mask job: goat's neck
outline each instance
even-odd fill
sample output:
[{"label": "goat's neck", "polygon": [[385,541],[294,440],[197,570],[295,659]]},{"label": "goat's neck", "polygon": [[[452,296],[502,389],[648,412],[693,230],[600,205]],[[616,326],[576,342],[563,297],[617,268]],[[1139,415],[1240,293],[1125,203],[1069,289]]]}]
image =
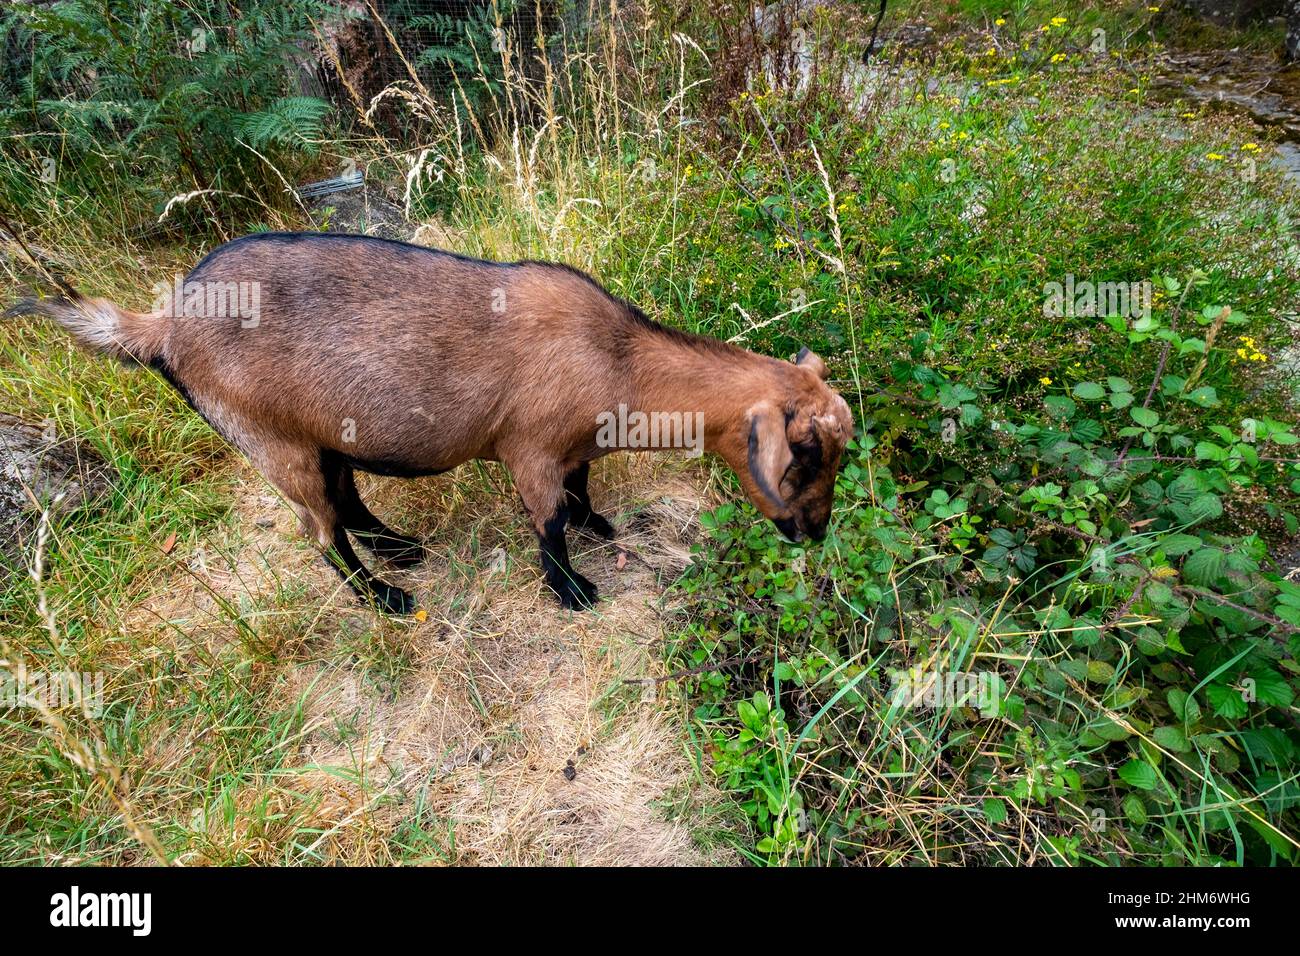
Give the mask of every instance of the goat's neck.
[{"label": "goat's neck", "polygon": [[786,383],[782,374],[786,363],[737,348],[724,350],[648,330],[636,336],[630,354],[630,373],[623,387],[629,409],[650,413],[661,412],[703,413],[704,446],[707,451],[718,451],[729,457],[735,450],[730,447],[737,423],[743,421],[749,409],[762,400],[781,400]]}]

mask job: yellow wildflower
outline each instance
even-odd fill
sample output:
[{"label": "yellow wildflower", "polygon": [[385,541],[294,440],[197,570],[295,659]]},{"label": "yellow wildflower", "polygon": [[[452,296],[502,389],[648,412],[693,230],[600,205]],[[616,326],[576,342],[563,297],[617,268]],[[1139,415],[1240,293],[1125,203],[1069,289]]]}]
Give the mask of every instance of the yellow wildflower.
[{"label": "yellow wildflower", "polygon": [[1052,26],[1059,27],[1064,25],[1068,22],[1067,18],[1061,17],[1055,17],[1050,20]]},{"label": "yellow wildflower", "polygon": [[1243,343],[1242,347],[1237,348],[1235,351],[1239,359],[1244,360],[1266,362],[1268,356],[1257,348],[1255,340],[1250,336],[1239,336],[1238,340]]},{"label": "yellow wildflower", "polygon": [[1240,147],[1243,151],[1254,152],[1259,150],[1260,148],[1255,142],[1247,142]]},{"label": "yellow wildflower", "polygon": [[1213,161],[1222,161],[1225,157],[1221,154],[1212,152],[1206,154],[1206,159]]},{"label": "yellow wildflower", "polygon": [[1052,383],[1052,378],[1044,376],[1039,379],[1041,385],[1050,386]]}]

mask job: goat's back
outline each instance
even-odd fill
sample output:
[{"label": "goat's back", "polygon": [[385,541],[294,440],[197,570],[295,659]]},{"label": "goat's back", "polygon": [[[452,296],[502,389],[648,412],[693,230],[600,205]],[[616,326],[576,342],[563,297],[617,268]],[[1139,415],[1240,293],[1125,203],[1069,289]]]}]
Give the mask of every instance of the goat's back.
[{"label": "goat's back", "polygon": [[[256,315],[171,317],[158,364],[220,429],[232,430],[231,420],[256,423],[258,430],[335,449],[358,459],[416,471],[447,467],[473,457],[494,457],[497,438],[522,426],[535,431],[553,419],[593,422],[603,403],[599,387],[586,385],[611,374],[628,319],[627,308],[579,272],[547,263],[495,263],[386,240],[329,234],[267,233],[236,240],[213,251],[185,278],[186,287],[226,287],[256,305]],[[564,381],[563,395],[552,386]]]}]

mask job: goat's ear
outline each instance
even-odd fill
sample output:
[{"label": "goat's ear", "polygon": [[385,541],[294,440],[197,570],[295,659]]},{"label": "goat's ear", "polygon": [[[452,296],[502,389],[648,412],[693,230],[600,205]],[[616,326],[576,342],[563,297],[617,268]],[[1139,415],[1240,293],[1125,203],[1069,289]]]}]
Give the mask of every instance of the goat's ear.
[{"label": "goat's ear", "polygon": [[793,363],[810,369],[824,381],[828,376],[828,368],[820,357],[806,347],[800,350]]},{"label": "goat's ear", "polygon": [[775,509],[782,511],[787,507],[778,490],[782,478],[792,462],[793,456],[787,440],[785,418],[780,409],[772,402],[760,402],[748,410],[747,417],[749,425],[748,442],[748,468],[751,476],[760,493],[770,501]]}]

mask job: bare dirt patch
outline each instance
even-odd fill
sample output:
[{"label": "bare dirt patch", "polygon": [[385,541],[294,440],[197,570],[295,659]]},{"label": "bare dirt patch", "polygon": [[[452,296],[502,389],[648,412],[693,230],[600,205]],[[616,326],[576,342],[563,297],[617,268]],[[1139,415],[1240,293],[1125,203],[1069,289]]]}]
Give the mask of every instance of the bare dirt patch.
[{"label": "bare dirt patch", "polygon": [[282,703],[303,702],[305,731],[295,745],[293,789],[314,801],[310,855],[327,861],[658,865],[703,864],[724,855],[713,840],[699,841],[699,823],[719,797],[689,758],[676,704],[658,697],[662,637],[662,589],[685,567],[702,500],[699,475],[672,461],[642,457],[600,462],[593,474],[593,501],[620,529],[615,545],[570,533],[575,565],[598,584],[603,599],[594,614],[564,612],[542,587],[532,535],[503,473],[484,468],[417,482],[370,481],[361,492],[393,526],[425,536],[432,556],[411,574],[386,573],[414,592],[424,613],[417,620],[383,619],[356,604],[299,533],[292,512],[250,470],[239,479],[235,520],[184,556],[187,573],[148,609],[209,646],[242,639],[229,626],[205,626],[241,608],[255,647],[243,649],[282,669]]}]

